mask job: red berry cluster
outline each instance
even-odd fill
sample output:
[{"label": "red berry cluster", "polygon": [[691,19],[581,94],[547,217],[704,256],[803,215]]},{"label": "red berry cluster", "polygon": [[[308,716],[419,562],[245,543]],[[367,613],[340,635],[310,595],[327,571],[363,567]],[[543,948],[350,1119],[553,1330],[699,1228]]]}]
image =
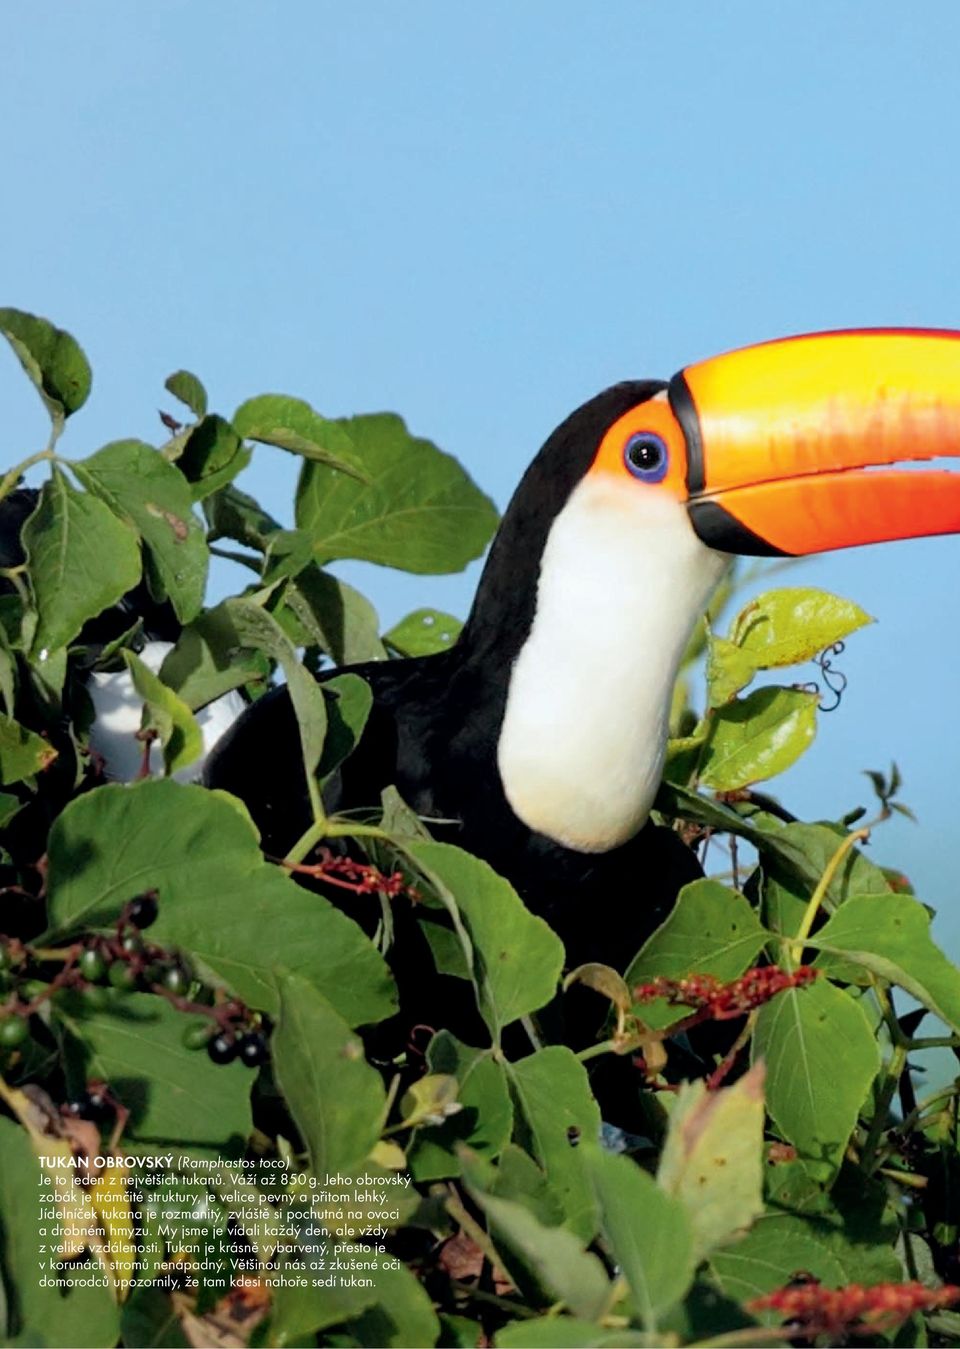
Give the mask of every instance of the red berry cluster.
[{"label": "red berry cluster", "polygon": [[288,865],[288,869],[325,881],[329,884],[359,895],[383,894],[392,899],[406,892],[413,900],[418,897],[416,891],[408,885],[402,871],[396,870],[388,874],[373,865],[358,862],[348,857],[334,854],[327,848],[322,848],[318,850],[320,861],[310,864]]},{"label": "red berry cluster", "polygon": [[754,967],[726,985],[712,975],[691,975],[679,980],[659,977],[634,989],[634,1000],[641,1004],[662,998],[672,1005],[681,1005],[705,1011],[705,1019],[726,1020],[741,1016],[761,1006],[785,989],[808,985],[818,977],[820,971],[808,966],[801,966],[790,973],[777,966]]},{"label": "red berry cluster", "polygon": [[960,1299],[960,1288],[951,1284],[933,1290],[917,1282],[876,1284],[869,1286],[854,1284],[838,1289],[825,1288],[816,1279],[789,1285],[744,1304],[749,1313],[775,1311],[785,1319],[795,1337],[813,1338],[818,1335],[829,1335],[836,1338],[851,1334],[862,1335],[892,1330],[916,1312],[952,1306]]}]

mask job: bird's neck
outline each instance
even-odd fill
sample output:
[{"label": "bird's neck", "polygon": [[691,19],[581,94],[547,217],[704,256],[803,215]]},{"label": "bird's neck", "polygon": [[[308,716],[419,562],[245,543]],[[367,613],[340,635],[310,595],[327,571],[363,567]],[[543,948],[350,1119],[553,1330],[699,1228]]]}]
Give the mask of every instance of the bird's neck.
[{"label": "bird's neck", "polygon": [[515,612],[494,658],[486,661],[491,676],[505,683],[505,702],[497,743],[497,761],[505,793],[514,812],[529,828],[580,852],[606,852],[631,838],[645,822],[661,777],[673,686],[679,663],[694,625],[724,569],[725,557],[705,548],[694,535],[681,504],[658,493],[624,492],[618,482],[586,479],[576,487],[550,527],[543,549],[527,629],[518,639]]}]

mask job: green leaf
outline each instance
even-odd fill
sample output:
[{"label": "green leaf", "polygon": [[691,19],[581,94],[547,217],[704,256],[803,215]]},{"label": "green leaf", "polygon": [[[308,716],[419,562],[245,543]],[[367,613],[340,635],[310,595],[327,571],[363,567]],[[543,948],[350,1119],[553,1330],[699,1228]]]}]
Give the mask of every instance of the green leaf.
[{"label": "green leaf", "polygon": [[385,659],[386,652],[379,638],[379,620],[373,605],[356,589],[312,564],[299,573],[284,591],[284,607],[297,625],[296,630],[290,634],[297,645],[320,647],[338,666]]},{"label": "green leaf", "polygon": [[[719,801],[705,797],[678,783],[662,783],[656,799],[656,808],[669,818],[687,820],[706,825],[716,831],[728,832],[748,840],[762,855],[765,870],[776,873],[778,879],[811,893],[842,838],[836,831],[823,825],[783,824],[768,817],[744,816]],[[874,883],[864,883],[867,876],[872,877],[886,893],[891,887],[880,870],[854,849],[845,859],[828,888],[827,895],[832,902],[839,902],[837,895],[846,890],[849,878],[856,874],[859,882],[851,887],[853,891],[873,891]],[[767,925],[779,931],[773,915],[765,913]],[[759,817],[765,820],[762,826],[755,822]]]},{"label": "green leaf", "polygon": [[[682,1345],[692,1345],[721,1336],[728,1336],[730,1341],[734,1341],[734,1332],[743,1332],[746,1327],[756,1327],[756,1321],[738,1304],[721,1292],[714,1281],[700,1273],[682,1302],[676,1305],[662,1320],[660,1332],[663,1340]],[[769,1334],[763,1342],[774,1349],[783,1342]],[[748,1337],[742,1343],[756,1343]]]},{"label": "green leaf", "polygon": [[87,358],[74,338],[45,319],[13,308],[0,308],[0,332],[6,337],[31,381],[37,389],[55,424],[75,412],[87,401],[92,381],[92,373]]},{"label": "green leaf", "polygon": [[459,1175],[462,1168],[457,1145],[468,1144],[473,1152],[485,1157],[496,1157],[508,1143],[513,1120],[513,1112],[503,1065],[493,1057],[491,1051],[478,1049],[464,1044],[444,1029],[433,1036],[427,1051],[429,1073],[451,1074],[459,1084],[458,1101],[462,1109],[439,1125],[418,1128],[407,1151],[408,1166],[415,1180],[421,1182]]},{"label": "green leaf", "polygon": [[[521,1293],[542,1303],[564,1302],[575,1315],[591,1320],[600,1316],[610,1302],[611,1286],[603,1265],[597,1256],[586,1251],[581,1241],[568,1229],[543,1225],[523,1204],[484,1193],[467,1179],[468,1190],[489,1219],[498,1249],[507,1257],[511,1273],[516,1277]],[[536,1294],[541,1288],[544,1292],[536,1299]]]},{"label": "green leaf", "polygon": [[227,606],[221,604],[203,612],[188,626],[183,629],[175,645],[167,654],[160,668],[160,677],[165,685],[173,689],[191,710],[195,711],[231,690],[255,682],[265,683],[270,671],[269,661],[260,653],[243,647]]},{"label": "green leaf", "polygon": [[175,397],[184,404],[200,419],[206,415],[208,403],[207,393],[203,384],[197,376],[186,370],[179,370],[169,375],[163,386]]},{"label": "green leaf", "polygon": [[[331,1249],[327,1235],[310,1237],[309,1231],[317,1232],[317,1224],[310,1224],[297,1243],[306,1250],[308,1262],[316,1257],[316,1275],[308,1278],[308,1287],[273,1282],[273,1272],[268,1279],[273,1286],[269,1344],[287,1345],[313,1343],[315,1333],[335,1325],[339,1329],[325,1338],[323,1342],[332,1345],[369,1346],[373,1349],[408,1349],[412,1346],[433,1346],[440,1335],[440,1324],[429,1297],[419,1280],[390,1253],[345,1242],[337,1244],[338,1255],[346,1262],[363,1262],[358,1275],[328,1273]],[[275,1274],[304,1278],[302,1269],[286,1269],[282,1262]],[[328,1240],[326,1255],[320,1249],[321,1238]]]},{"label": "green leaf", "polygon": [[627,1329],[605,1329],[592,1322],[565,1316],[550,1315],[545,1317],[512,1321],[496,1332],[493,1342],[497,1349],[656,1349],[663,1341],[638,1331]]},{"label": "green leaf", "polygon": [[6,646],[6,635],[2,623],[0,623],[0,696],[6,709],[7,715],[14,715],[16,696],[16,661],[13,651]]},{"label": "green leaf", "polygon": [[420,915],[418,921],[422,932],[427,941],[435,967],[439,973],[471,981],[471,957],[472,951],[467,937],[467,947],[465,951],[462,939],[463,934]]},{"label": "green leaf", "polygon": [[179,1143],[213,1153],[241,1154],[252,1127],[249,1097],[252,1077],[239,1061],[225,1066],[214,1064],[206,1054],[183,1046],[184,1016],[160,996],[104,990],[103,1006],[92,1007],[82,993],[68,992],[55,995],[54,1015],[77,1041],[81,1054],[71,1056],[77,1086],[97,1077],[109,1082],[113,1090],[132,1113],[125,1137],[156,1143]]},{"label": "green leaf", "polygon": [[655,808],[672,819],[682,819],[706,825],[714,830],[733,833],[748,839],[759,847],[764,836],[761,830],[726,804],[699,794],[678,782],[662,782],[655,803]]},{"label": "green leaf", "polygon": [[23,540],[28,560],[28,570],[39,614],[33,645],[34,652],[63,648],[74,639],[85,622],[115,603],[139,581],[141,572],[140,552],[136,532],[120,520],[98,499],[74,489],[60,469],[54,468],[51,479],[43,486],[37,508],[24,525]]},{"label": "green leaf", "polygon": [[5,828],[21,808],[23,804],[16,795],[9,793],[0,793],[0,828]]},{"label": "green leaf", "polygon": [[763,687],[741,699],[729,702],[711,714],[709,733],[701,761],[700,772],[702,784],[718,790],[729,791],[779,774],[795,762],[811,744],[816,732],[817,694],[777,687]]},{"label": "green leaf", "polygon": [[430,1297],[417,1277],[404,1265],[389,1254],[358,1246],[350,1249],[347,1254],[379,1266],[365,1271],[366,1276],[374,1279],[377,1301],[349,1324],[349,1331],[359,1345],[375,1349],[407,1349],[411,1346],[432,1346],[437,1342],[440,1326]]},{"label": "green leaf", "polygon": [[711,1265],[723,1291],[738,1302],[760,1296],[788,1283],[798,1270],[808,1272],[829,1287],[842,1287],[852,1283],[868,1284],[903,1279],[902,1265],[890,1247],[878,1241],[872,1244],[858,1236],[851,1239],[840,1229],[821,1219],[789,1215],[769,1214],[760,1218],[748,1234],[734,1246],[714,1254]]},{"label": "green leaf", "polygon": [[111,443],[72,467],[80,481],[112,510],[119,519],[135,527],[142,537],[152,563],[181,623],[190,622],[202,608],[209,556],[202,527],[193,514],[191,492],[182,474],[153,448],[142,442],[131,440]]},{"label": "green leaf", "polygon": [[327,730],[318,772],[323,779],[331,775],[352,752],[359,742],[372,707],[373,697],[369,684],[359,675],[346,673],[324,681],[320,687],[326,702]]},{"label": "green leaf", "polygon": [[882,978],[900,986],[954,1030],[960,1033],[960,969],[945,956],[930,936],[931,915],[921,903],[905,895],[892,893],[879,897],[874,895],[852,896],[808,942],[825,954],[815,962],[830,971],[830,955],[839,955],[860,965]]},{"label": "green leaf", "polygon": [[0,713],[0,782],[4,785],[13,784],[44,770],[57,756],[57,751],[49,742],[8,716]]},{"label": "green leaf", "polygon": [[760,669],[792,665],[806,661],[874,620],[856,604],[825,591],[809,588],[782,588],[767,592],[750,601],[735,618],[731,631],[731,640],[743,651],[749,654]]},{"label": "green leaf", "polygon": [[433,609],[418,609],[409,614],[384,635],[384,642],[405,657],[418,657],[432,654],[449,649],[456,641],[463,626],[462,622],[449,614]]},{"label": "green leaf", "polygon": [[142,729],[157,731],[161,745],[166,773],[170,775],[195,762],[203,751],[203,736],[187,704],[160,680],[138,656],[125,649],[121,655],[131,675],[136,691],[144,700],[144,713]]},{"label": "green leaf", "polygon": [[660,1187],[683,1202],[690,1218],[695,1258],[697,1262],[719,1246],[729,1243],[763,1211],[764,1066],[759,1062],[732,1087],[709,1091],[703,1081],[682,1085],[673,1110],[657,1176]]},{"label": "green leaf", "polygon": [[507,1074],[517,1105],[519,1134],[545,1171],[548,1184],[564,1215],[564,1225],[585,1241],[592,1240],[597,1228],[596,1202],[584,1162],[585,1147],[576,1146],[582,1140],[588,1144],[598,1137],[600,1126],[600,1110],[591,1092],[585,1067],[567,1046],[549,1046],[507,1066]]},{"label": "green leaf", "polygon": [[440,1315],[441,1337],[437,1343],[444,1349],[474,1349],[482,1342],[484,1335],[483,1326],[478,1322],[456,1314]]},{"label": "green leaf", "polygon": [[187,434],[183,447],[176,460],[177,467],[190,484],[191,497],[195,501],[203,500],[228,484],[248,465],[252,457],[252,451],[244,446],[232,425],[221,417],[214,414],[207,416]]},{"label": "green leaf", "polygon": [[[269,1272],[266,1280],[271,1288],[270,1332],[272,1343],[279,1345],[315,1344],[316,1333],[330,1326],[345,1323],[358,1316],[378,1299],[376,1289],[326,1275],[326,1266],[330,1250],[329,1235],[318,1223],[310,1221],[302,1227],[297,1238],[297,1249],[304,1252],[304,1263],[293,1262],[289,1254],[282,1252],[274,1269]],[[345,1242],[348,1257],[354,1248]],[[315,1263],[316,1275],[310,1272],[311,1263]],[[323,1286],[320,1279],[329,1279],[329,1286]],[[369,1252],[364,1251],[364,1258],[370,1258]],[[364,1278],[369,1277],[369,1271],[364,1271]],[[308,1272],[305,1278],[303,1264]]]},{"label": "green leaf", "polygon": [[321,1178],[338,1171],[347,1172],[363,1163],[379,1137],[386,1098],[380,1075],[365,1061],[362,1043],[314,986],[297,974],[281,974],[278,980],[280,995],[280,1017],[272,1042],[274,1070],[288,1107],[306,1144],[314,1174]]},{"label": "green leaf", "polygon": [[[381,797],[382,812],[381,828],[395,839],[429,840],[431,836],[418,815],[403,799],[395,786],[390,785],[382,790]],[[468,971],[464,970],[463,977],[469,977]]]},{"label": "green leaf", "polygon": [[765,1059],[767,1071],[767,1109],[782,1133],[804,1156],[838,1165],[880,1064],[879,1050],[868,1019],[859,1003],[823,978],[808,987],[783,991],[759,1010],[752,1046],[753,1060]]},{"label": "green leaf", "polygon": [[483,551],[497,525],[497,513],[491,502],[473,483],[458,463],[427,441],[410,436],[401,418],[390,414],[374,414],[338,422],[371,481],[367,485],[319,464],[304,464],[297,493],[296,524],[311,533],[318,561],[352,557],[423,574],[458,571]]},{"label": "green leaf", "polygon": [[694,1241],[689,1215],[682,1201],[669,1195],[633,1161],[624,1156],[605,1154],[595,1147],[588,1150],[588,1165],[600,1212],[601,1230],[630,1288],[636,1313],[645,1330],[654,1331],[662,1314],[683,1297],[692,1282],[695,1268]]},{"label": "green leaf", "polygon": [[[659,976],[677,979],[693,973],[710,974],[724,981],[735,979],[753,964],[769,935],[760,924],[752,907],[743,895],[713,880],[702,879],[684,886],[673,909],[640,950],[626,971],[625,982],[629,988]],[[642,1006],[639,1014],[649,1026],[666,1026],[686,1015],[688,1010],[658,1002]]]},{"label": "green leaf", "polygon": [[486,863],[451,845],[402,839],[396,844],[416,864],[447,906],[461,917],[472,946],[472,976],[477,992],[479,1008],[496,1044],[508,1024],[544,1006],[555,994],[564,958],[563,944],[546,922],[528,911],[510,884]]},{"label": "green leaf", "polygon": [[689,786],[697,780],[700,761],[706,741],[707,726],[705,722],[701,721],[690,736],[674,737],[668,738],[666,756],[663,770],[664,784]]},{"label": "green leaf", "polygon": [[203,509],[210,527],[210,542],[225,537],[259,551],[265,551],[270,536],[282,527],[252,497],[231,484],[216,491],[204,500]]},{"label": "green leaf", "polygon": [[239,436],[284,449],[328,468],[367,481],[349,434],[343,430],[342,423],[328,420],[315,411],[306,401],[285,395],[266,394],[249,399],[239,406],[231,420]]},{"label": "green leaf", "polygon": [[314,805],[314,813],[319,814],[315,777],[323,750],[327,727],[326,704],[322,691],[308,671],[299,662],[294,647],[270,613],[250,600],[235,598],[224,603],[241,645],[261,651],[279,662],[283,670],[297,719],[301,743],[305,775]]},{"label": "green leaf", "polygon": [[759,667],[750,655],[726,639],[710,634],[708,639],[706,672],[708,695],[708,705],[713,708],[721,706],[730,700],[744,687],[752,681]]},{"label": "green leaf", "polygon": [[[785,826],[768,837],[776,840],[777,850],[766,854],[763,893],[763,917],[768,927],[781,935],[793,936],[797,931],[808,901],[830,861],[843,841],[844,835],[825,825],[794,823]],[[884,872],[857,849],[850,849],[829,882],[825,896],[827,907],[837,908],[853,894],[890,894],[892,888]]]},{"label": "green leaf", "polygon": [[170,1294],[160,1287],[137,1283],[122,1309],[122,1342],[126,1345],[136,1345],[141,1349],[188,1349],[189,1344],[171,1300]]},{"label": "green leaf", "polygon": [[[0,1117],[0,1229],[3,1239],[3,1280],[10,1295],[9,1326],[3,1340],[4,1346],[71,1345],[83,1349],[114,1345],[119,1332],[119,1315],[106,1280],[102,1286],[83,1284],[90,1277],[87,1266],[67,1264],[60,1270],[50,1255],[51,1241],[37,1230],[37,1197],[41,1189],[41,1169],[28,1134],[8,1118]],[[40,1272],[62,1278],[66,1289],[41,1286]]]},{"label": "green leaf", "polygon": [[[544,1170],[519,1146],[511,1142],[506,1145],[495,1168],[491,1164],[489,1179],[483,1184],[488,1193],[520,1202],[528,1208],[541,1223],[551,1227],[563,1224],[564,1212],[557,1197],[551,1189]],[[473,1156],[479,1160],[479,1154],[473,1151]]]},{"label": "green leaf", "polygon": [[275,585],[282,580],[295,577],[312,564],[313,553],[311,537],[305,531],[280,529],[269,535],[266,555],[264,561],[262,578],[264,585]]},{"label": "green leaf", "polygon": [[70,803],[54,823],[49,840],[49,912],[52,931],[64,934],[86,927],[105,928],[114,924],[125,902],[148,888],[158,891],[160,913],[150,937],[160,944],[183,948],[216,973],[248,1004],[274,1014],[279,1004],[274,972],[281,965],[310,981],[352,1026],[377,1021],[396,1011],[395,989],[384,961],[357,925],[320,896],[298,887],[281,869],[264,862],[253,825],[227,794],[165,780],[148,780],[133,786],[107,785]]},{"label": "green leaf", "polygon": [[458,1099],[459,1085],[457,1078],[450,1074],[429,1072],[414,1082],[403,1095],[399,1109],[404,1127],[416,1128],[426,1124],[433,1125],[442,1123],[445,1118],[457,1114],[462,1108]]}]

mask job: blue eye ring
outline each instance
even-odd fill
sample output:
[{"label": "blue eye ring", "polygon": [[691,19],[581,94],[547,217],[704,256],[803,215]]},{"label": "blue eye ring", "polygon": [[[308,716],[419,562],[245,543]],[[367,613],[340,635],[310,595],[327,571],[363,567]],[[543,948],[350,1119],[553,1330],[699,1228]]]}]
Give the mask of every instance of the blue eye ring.
[{"label": "blue eye ring", "polygon": [[632,475],[645,482],[654,483],[662,481],[666,474],[669,464],[669,453],[665,442],[660,436],[652,432],[639,432],[630,436],[625,444],[623,454],[625,466]]}]

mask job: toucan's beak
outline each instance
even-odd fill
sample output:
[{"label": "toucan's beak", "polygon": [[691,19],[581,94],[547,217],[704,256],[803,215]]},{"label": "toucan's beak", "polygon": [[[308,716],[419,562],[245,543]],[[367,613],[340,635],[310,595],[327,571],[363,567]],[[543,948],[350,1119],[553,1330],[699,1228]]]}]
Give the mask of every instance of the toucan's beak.
[{"label": "toucan's beak", "polygon": [[694,529],[704,542],[722,551],[752,554],[805,554],[880,541],[960,531],[960,474],[933,468],[916,471],[904,466],[945,456],[960,457],[960,332],[885,329],[835,332],[798,337],[739,350],[686,368],[671,381],[668,398],[687,439],[688,508]]}]

